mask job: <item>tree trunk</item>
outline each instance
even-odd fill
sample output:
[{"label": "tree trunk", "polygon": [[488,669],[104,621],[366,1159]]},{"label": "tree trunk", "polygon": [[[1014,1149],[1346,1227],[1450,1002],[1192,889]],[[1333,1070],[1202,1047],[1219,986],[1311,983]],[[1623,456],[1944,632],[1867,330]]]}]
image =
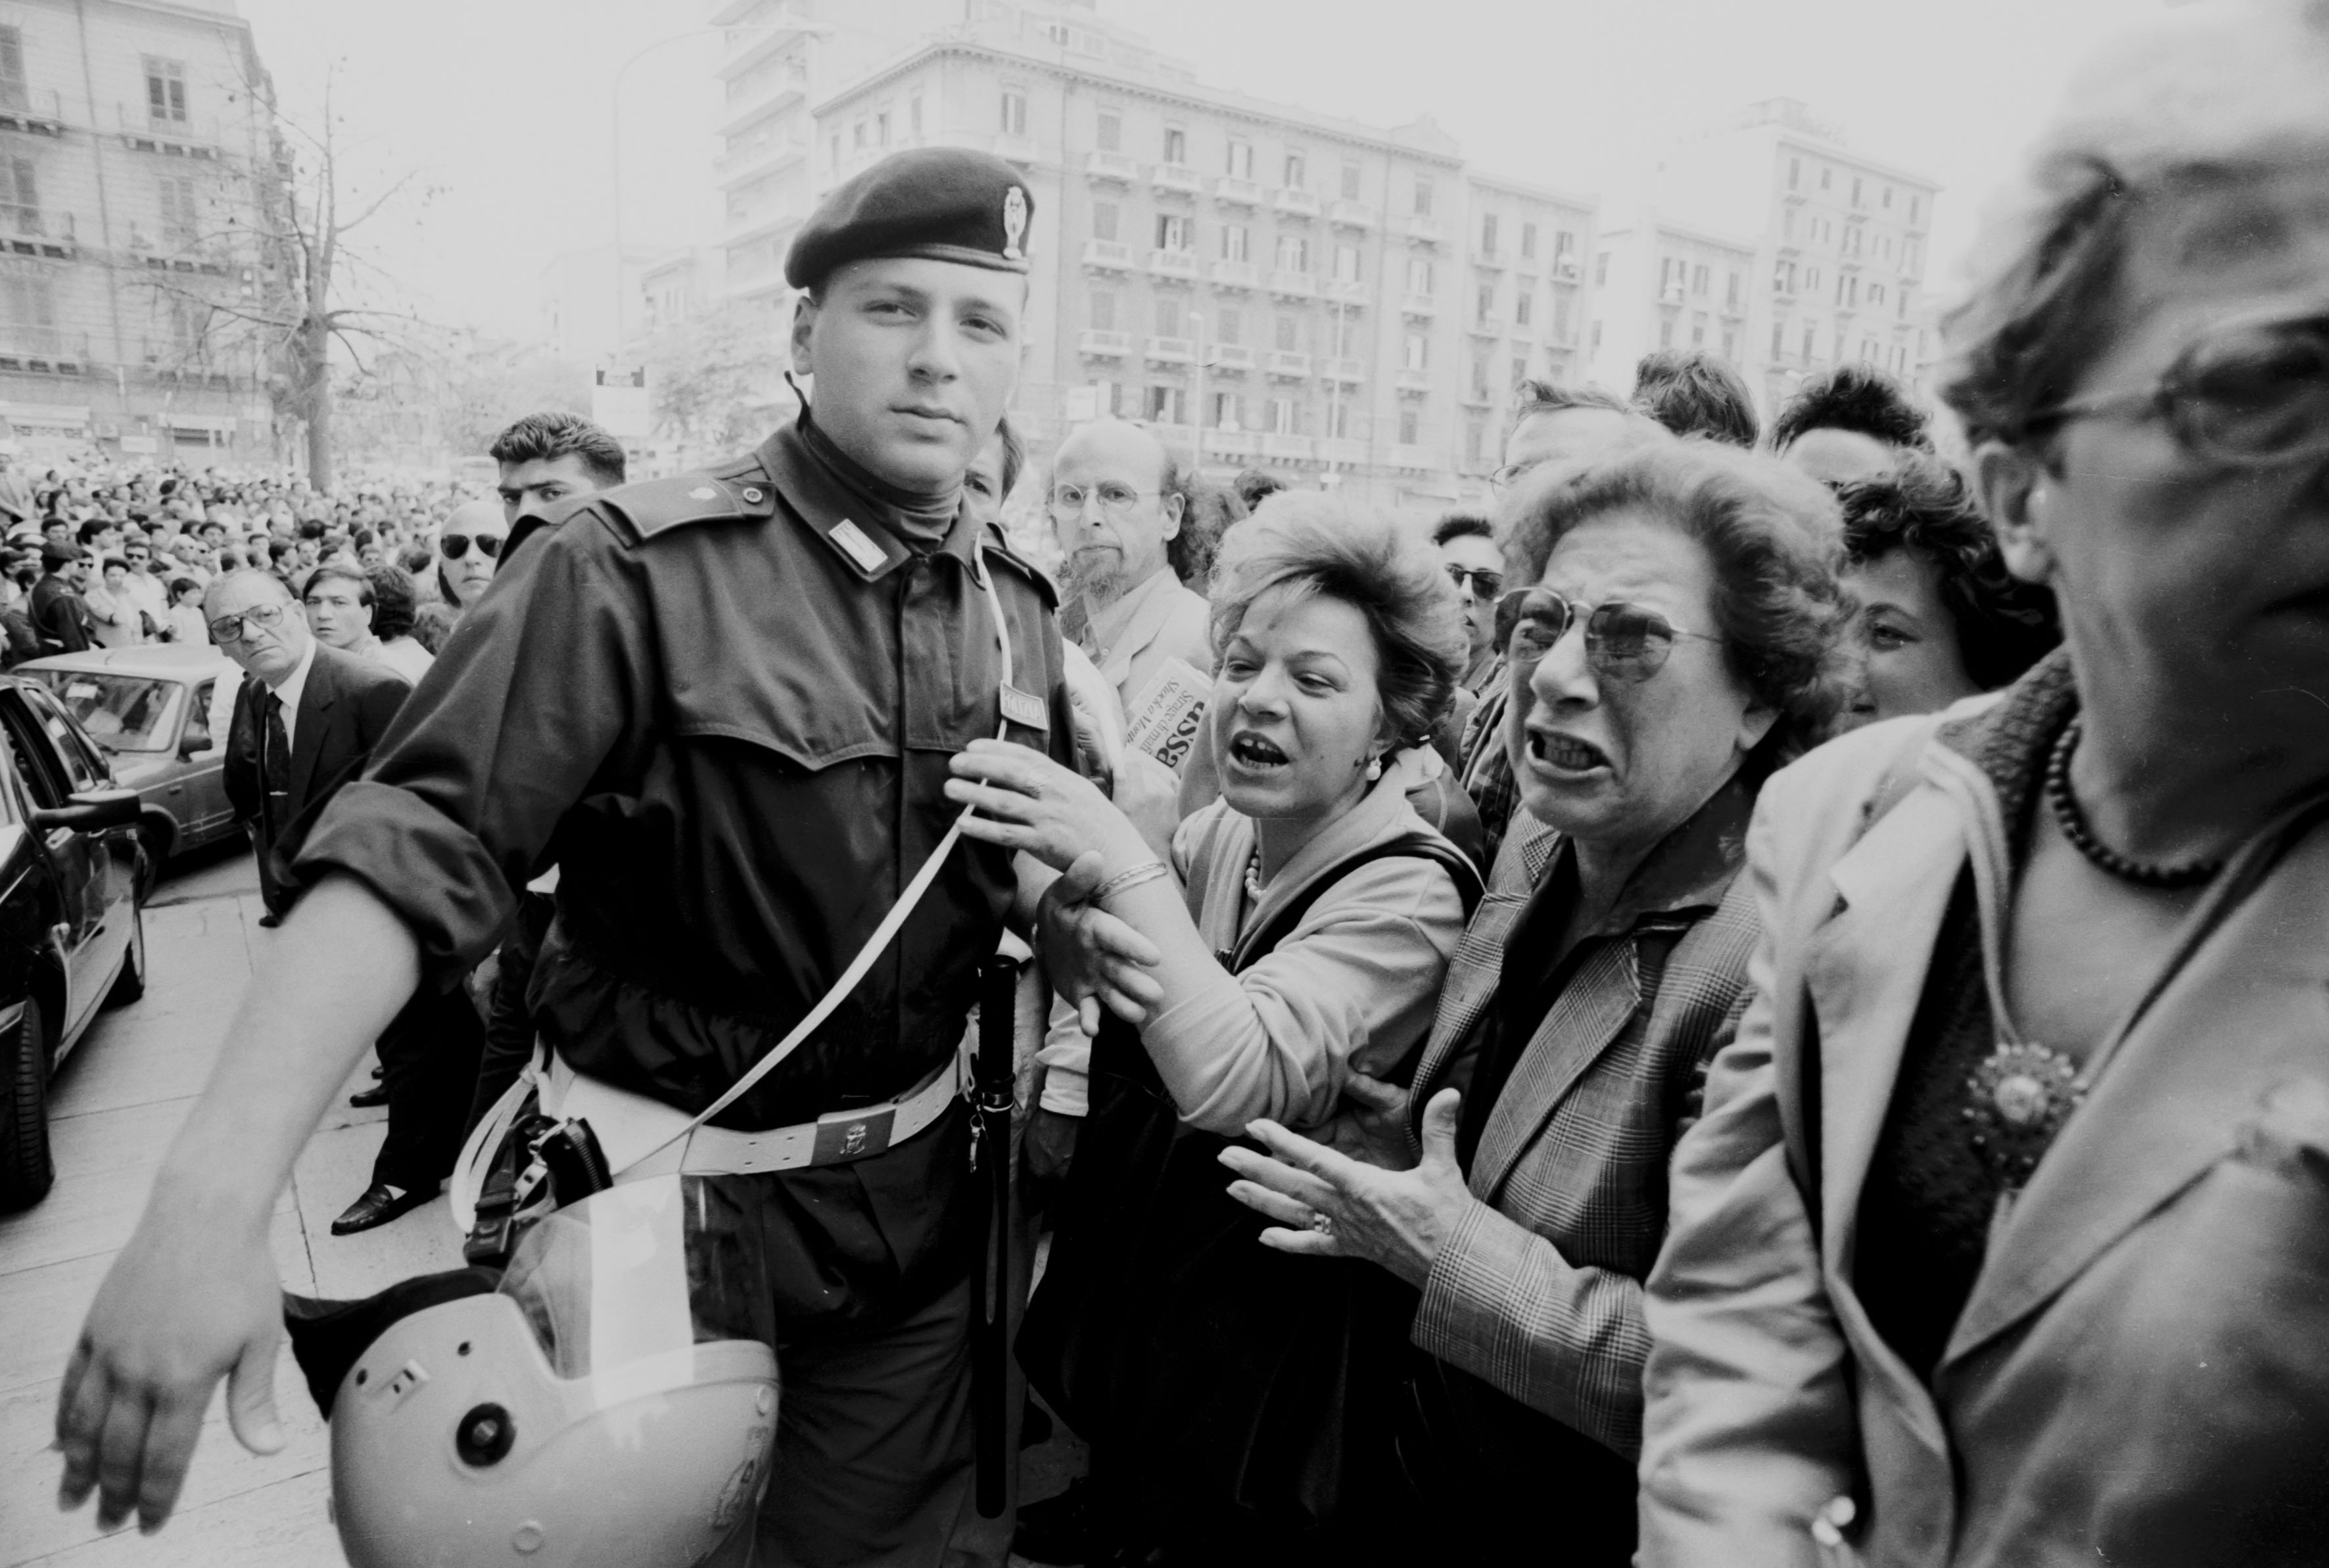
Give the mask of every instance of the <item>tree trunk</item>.
[{"label": "tree trunk", "polygon": [[311,319],[299,327],[294,342],[298,402],[304,424],[308,462],[308,483],[318,494],[330,495],[335,486],[335,456],[329,357],[330,337],[322,322]]}]

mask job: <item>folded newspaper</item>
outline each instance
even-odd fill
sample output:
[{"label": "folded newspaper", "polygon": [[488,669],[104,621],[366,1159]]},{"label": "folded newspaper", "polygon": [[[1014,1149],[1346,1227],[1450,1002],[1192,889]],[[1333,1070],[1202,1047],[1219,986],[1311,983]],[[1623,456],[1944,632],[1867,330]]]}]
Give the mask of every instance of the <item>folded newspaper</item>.
[{"label": "folded newspaper", "polygon": [[1186,662],[1176,658],[1168,660],[1128,706],[1126,741],[1175,771],[1181,766],[1198,731],[1212,684],[1211,678]]}]

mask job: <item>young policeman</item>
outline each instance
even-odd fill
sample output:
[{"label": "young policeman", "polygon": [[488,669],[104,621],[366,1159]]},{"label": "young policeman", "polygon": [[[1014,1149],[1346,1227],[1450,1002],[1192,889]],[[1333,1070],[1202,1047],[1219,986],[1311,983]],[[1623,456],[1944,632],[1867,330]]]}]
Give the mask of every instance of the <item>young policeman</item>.
[{"label": "young policeman", "polygon": [[[929,148],[895,155],[829,194],[788,253],[787,279],[804,291],[792,348],[813,378],[814,409],[733,463],[572,501],[496,575],[440,658],[457,668],[412,699],[367,779],[344,789],[311,834],[298,868],[314,887],[255,975],[210,1085],[170,1152],[146,1216],[101,1288],[60,1395],[67,1500],[101,1486],[100,1522],[167,1516],[212,1386],[226,1374],[237,1436],[262,1451],[278,1442],[269,1385],[279,1324],[267,1217],[331,1093],[421,976],[457,976],[495,943],[525,881],[554,857],[561,868],[557,918],[537,961],[535,1028],[568,1069],[691,1113],[709,1104],[822,998],[941,840],[954,813],[941,793],[952,753],[997,732],[1070,760],[1074,742],[1051,589],[960,508],[962,474],[998,426],[1018,371],[1032,199],[1015,169],[985,154]],[[828,1162],[785,1171],[768,1228],[786,1389],[760,1540],[775,1562],[936,1562],[967,1477],[967,1271],[976,1235],[967,1120],[957,1104],[913,1136],[888,1136],[951,1070],[977,967],[1015,910],[1071,995],[1136,1018],[1155,994],[1147,944],[1083,900],[1096,876],[1041,886],[1009,853],[963,844],[831,1020],[720,1120],[729,1128],[781,1129],[863,1108]]]}]

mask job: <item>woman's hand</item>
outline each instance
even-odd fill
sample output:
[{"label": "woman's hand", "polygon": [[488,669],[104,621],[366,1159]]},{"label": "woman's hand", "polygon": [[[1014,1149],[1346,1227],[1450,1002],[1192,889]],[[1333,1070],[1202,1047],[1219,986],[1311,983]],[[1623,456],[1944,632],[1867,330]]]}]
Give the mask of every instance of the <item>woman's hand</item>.
[{"label": "woman's hand", "polygon": [[1155,858],[1133,822],[1088,780],[1026,746],[993,739],[978,739],[952,758],[953,775],[944,787],[948,799],[977,809],[964,823],[965,836],[1026,854],[1063,873],[1085,852],[1098,851],[1106,878]]},{"label": "woman's hand", "polygon": [[1169,864],[1172,840],[1182,820],[1178,802],[1179,778],[1171,769],[1138,748],[1127,747],[1122,766],[1115,775],[1110,799],[1134,825],[1157,859]]},{"label": "woman's hand", "polygon": [[1409,1092],[1387,1082],[1353,1072],[1344,1085],[1342,1106],[1322,1130],[1326,1145],[1355,1160],[1388,1170],[1412,1169],[1416,1160],[1405,1127],[1411,1097]]},{"label": "woman's hand", "polygon": [[1359,1162],[1264,1119],[1249,1124],[1248,1132],[1270,1149],[1274,1160],[1235,1146],[1221,1152],[1221,1161],[1241,1178],[1230,1185],[1231,1195],[1277,1224],[1261,1234],[1262,1244],[1299,1255],[1365,1258],[1420,1289],[1442,1247],[1473,1203],[1454,1150],[1461,1095],[1451,1087],[1436,1094],[1426,1109],[1421,1132],[1422,1160],[1412,1170],[1392,1171]]}]

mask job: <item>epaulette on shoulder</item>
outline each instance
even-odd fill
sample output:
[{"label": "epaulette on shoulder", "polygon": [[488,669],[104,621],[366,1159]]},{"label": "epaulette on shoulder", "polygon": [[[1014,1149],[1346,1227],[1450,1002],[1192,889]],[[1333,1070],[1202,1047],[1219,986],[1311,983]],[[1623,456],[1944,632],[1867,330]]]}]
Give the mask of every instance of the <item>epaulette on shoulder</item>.
[{"label": "epaulette on shoulder", "polygon": [[983,554],[989,559],[1004,565],[1036,586],[1046,597],[1049,607],[1057,609],[1062,596],[1059,587],[1047,572],[1014,549],[998,525],[989,524],[981,531],[980,543]]},{"label": "epaulette on shoulder", "polygon": [[690,524],[765,519],[774,513],[774,488],[751,466],[739,471],[697,472],[626,484],[591,497],[598,510],[632,542],[642,542]]}]

